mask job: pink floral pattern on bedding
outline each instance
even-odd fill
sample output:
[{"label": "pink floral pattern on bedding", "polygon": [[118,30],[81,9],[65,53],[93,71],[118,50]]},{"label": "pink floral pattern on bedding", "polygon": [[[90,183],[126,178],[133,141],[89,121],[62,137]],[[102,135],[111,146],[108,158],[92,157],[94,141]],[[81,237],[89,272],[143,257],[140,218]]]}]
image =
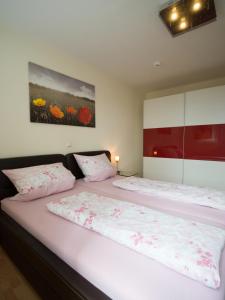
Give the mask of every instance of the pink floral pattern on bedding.
[{"label": "pink floral pattern on bedding", "polygon": [[116,180],[113,183],[114,186],[130,191],[134,191],[152,196],[157,196],[166,198],[169,200],[177,201],[196,204],[203,206],[206,206],[222,210],[225,210],[225,191],[221,191],[204,187],[198,187],[181,184],[152,180],[145,178],[141,178],[133,176],[127,178]]},{"label": "pink floral pattern on bedding", "polygon": [[112,166],[112,165],[107,157],[105,153],[102,154],[94,156],[86,156],[82,155],[74,154],[74,156],[78,164],[82,171],[85,176],[84,180],[88,182],[89,181],[102,181],[110,177],[112,177],[116,175],[116,168]]},{"label": "pink floral pattern on bedding", "polygon": [[49,211],[88,229],[95,231],[113,240],[153,259],[180,273],[200,282],[207,286],[215,289],[220,286],[219,264],[222,248],[223,250],[225,239],[225,230],[212,226],[177,217],[134,204],[98,195],[93,193],[81,192],[81,193],[53,202],[48,203],[47,207]]},{"label": "pink floral pattern on bedding", "polygon": [[3,170],[3,172],[12,182],[15,186],[18,192],[18,194],[10,198],[10,199],[14,200],[27,201],[36,199],[56,193],[57,193],[73,188],[75,182],[75,178],[69,170],[64,167],[62,163],[53,163],[55,164],[32,166],[34,167],[21,168],[17,169]]}]

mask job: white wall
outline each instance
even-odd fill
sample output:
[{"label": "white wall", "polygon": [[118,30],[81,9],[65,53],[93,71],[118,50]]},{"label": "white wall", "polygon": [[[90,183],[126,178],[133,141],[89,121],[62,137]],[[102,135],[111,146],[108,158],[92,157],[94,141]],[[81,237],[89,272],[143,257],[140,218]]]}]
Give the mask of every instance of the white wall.
[{"label": "white wall", "polygon": [[[66,153],[74,151],[82,151],[102,149],[108,149],[114,154],[119,154],[121,158],[120,164],[120,168],[127,170],[135,170],[140,172],[142,167],[142,105],[141,96],[133,90],[125,85],[111,78],[96,68],[63,51],[48,43],[37,39],[13,34],[2,30],[0,33],[1,37],[0,48],[0,157],[7,157],[54,153]],[[89,128],[72,126],[31,123],[29,119],[28,62],[29,61],[92,84],[96,86],[96,128]],[[66,147],[67,143],[72,143],[71,149]]]}]

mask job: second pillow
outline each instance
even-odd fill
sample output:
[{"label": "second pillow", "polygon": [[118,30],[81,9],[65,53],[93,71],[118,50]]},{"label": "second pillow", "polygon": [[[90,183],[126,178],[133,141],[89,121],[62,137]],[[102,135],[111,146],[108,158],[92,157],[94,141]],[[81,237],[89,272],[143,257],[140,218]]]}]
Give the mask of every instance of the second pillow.
[{"label": "second pillow", "polygon": [[87,181],[102,181],[108,178],[116,175],[116,168],[112,166],[112,165],[107,157],[105,153],[102,154],[94,156],[87,156],[75,154],[74,155],[75,158],[85,177],[84,180]]}]

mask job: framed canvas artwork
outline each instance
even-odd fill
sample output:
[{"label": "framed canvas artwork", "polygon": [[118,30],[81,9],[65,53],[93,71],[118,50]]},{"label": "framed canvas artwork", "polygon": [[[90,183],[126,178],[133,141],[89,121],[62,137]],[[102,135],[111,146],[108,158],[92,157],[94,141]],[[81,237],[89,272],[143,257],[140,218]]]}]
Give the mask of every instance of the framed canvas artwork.
[{"label": "framed canvas artwork", "polygon": [[85,82],[81,81],[46,68],[33,63],[29,62],[29,86],[30,108],[30,118],[31,122],[55,124],[91,127],[95,127],[95,86]]}]

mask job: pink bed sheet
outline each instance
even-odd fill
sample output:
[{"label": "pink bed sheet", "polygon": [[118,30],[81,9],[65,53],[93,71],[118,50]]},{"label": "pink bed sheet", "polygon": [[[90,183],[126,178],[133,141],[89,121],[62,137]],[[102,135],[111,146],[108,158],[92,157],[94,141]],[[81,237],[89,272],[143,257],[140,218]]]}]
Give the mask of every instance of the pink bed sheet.
[{"label": "pink bed sheet", "polygon": [[[112,183],[115,180],[123,178],[122,176],[118,176],[104,181],[98,182],[89,182],[88,187],[98,192],[106,192],[109,196],[120,199],[128,200],[135,203],[153,208],[176,215],[189,218],[194,218],[200,222],[215,225],[220,227],[225,228],[225,211],[220,210],[209,207],[193,204],[175,201],[169,200],[165,198],[141,194],[137,192],[133,191],[129,191],[113,186]],[[79,185],[87,186],[85,182],[82,179],[79,183]]]},{"label": "pink bed sheet", "polygon": [[2,201],[2,209],[34,236],[38,239],[63,260],[93,284],[113,299],[118,300],[163,300],[167,299],[174,300],[225,300],[225,251],[223,251],[220,265],[221,285],[219,289],[215,290],[208,288],[197,282],[173,271],[159,263],[98,234],[81,227],[50,213],[46,208],[46,204],[50,201],[84,191],[93,192],[120,199],[137,203],[165,211],[169,213],[220,226],[225,228],[225,213],[206,207],[197,207],[194,205],[177,203],[163,199],[152,198],[116,188],[112,186],[113,179],[109,179],[103,182],[96,182],[86,183],[82,180],[77,181],[73,190],[28,202],[17,202],[6,199]]}]

